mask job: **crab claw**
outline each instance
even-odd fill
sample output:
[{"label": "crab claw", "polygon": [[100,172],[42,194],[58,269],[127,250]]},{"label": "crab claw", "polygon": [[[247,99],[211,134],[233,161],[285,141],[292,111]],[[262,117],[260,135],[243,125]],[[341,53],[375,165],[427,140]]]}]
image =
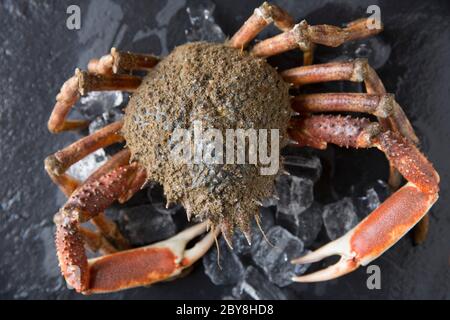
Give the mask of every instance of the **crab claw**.
[{"label": "crab claw", "polygon": [[340,238],[306,255],[292,261],[295,265],[316,262],[333,255],[340,255],[341,259],[335,264],[322,270],[306,275],[295,277],[291,280],[298,282],[312,282],[325,281],[339,277],[353,271],[361,265],[367,265],[387,250],[409,231],[423,217],[438,198],[437,193],[427,191],[409,182],[390,197],[353,229]]},{"label": "crab claw", "polygon": [[138,248],[96,258],[88,260],[89,285],[87,289],[83,290],[82,294],[104,293],[117,291],[140,286],[149,285],[159,281],[168,280],[177,276],[185,269],[190,266],[199,259],[207,252],[214,242],[218,234],[218,230],[212,230],[192,247],[186,250],[186,246],[190,241],[206,232],[207,223],[206,221],[185,230],[171,238],[149,246]]}]

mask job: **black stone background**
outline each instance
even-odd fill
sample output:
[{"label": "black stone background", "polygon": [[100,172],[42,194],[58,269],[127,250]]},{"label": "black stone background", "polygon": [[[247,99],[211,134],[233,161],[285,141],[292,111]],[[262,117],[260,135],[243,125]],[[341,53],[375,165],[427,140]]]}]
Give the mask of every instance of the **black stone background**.
[{"label": "black stone background", "polygon": [[[107,295],[84,297],[68,290],[59,276],[52,241],[52,217],[64,199],[43,171],[43,158],[81,136],[77,133],[65,133],[54,137],[47,131],[46,123],[59,87],[72,73],[75,67],[84,67],[89,58],[104,54],[112,45],[124,50],[165,54],[157,36],[145,36],[142,40],[133,41],[136,33],[147,28],[165,30],[168,49],[185,42],[184,31],[188,24],[184,1],[123,1],[113,0],[79,1],[1,0],[0,5],[0,167],[0,298],[78,299],[133,298],[158,299],[206,299],[221,298],[224,294],[222,288],[214,286],[203,273],[201,263],[188,277],[173,282]],[[379,71],[388,91],[394,93],[410,118],[421,139],[422,147],[441,175],[441,198],[431,211],[431,225],[429,237],[423,246],[413,247],[410,237],[405,237],[376,262],[382,269],[382,289],[371,291],[366,288],[366,272],[364,267],[348,276],[325,283],[292,286],[299,298],[366,298],[375,299],[450,298],[449,254],[450,250],[449,179],[448,158],[450,154],[450,116],[448,110],[450,95],[450,7],[447,1],[285,1],[276,1],[299,20],[305,18],[312,24],[322,23],[339,24],[363,16],[368,5],[376,3],[380,6],[385,29],[381,37],[393,48],[389,60]],[[386,177],[386,163],[378,152],[340,150],[332,148],[322,157],[334,159],[328,172],[333,172],[330,184],[339,196],[345,195],[354,184]],[[261,1],[216,1],[215,19],[227,35],[232,35]],[[82,11],[82,30],[72,32],[66,28],[66,8],[71,4],[78,4]],[[298,54],[291,53],[272,60],[274,64],[282,67],[297,65],[301,62]],[[335,49],[320,48],[317,55],[333,53]],[[272,35],[276,32],[272,27],[263,36]]]}]

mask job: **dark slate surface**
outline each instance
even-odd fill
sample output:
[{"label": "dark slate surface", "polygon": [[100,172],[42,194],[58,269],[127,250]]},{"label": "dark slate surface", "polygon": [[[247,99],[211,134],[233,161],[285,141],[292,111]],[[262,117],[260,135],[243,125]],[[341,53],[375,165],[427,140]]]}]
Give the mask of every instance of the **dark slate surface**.
[{"label": "dark slate surface", "polygon": [[[113,45],[123,49],[164,54],[176,45],[184,42],[184,30],[188,23],[185,11],[185,1],[119,1],[115,0],[77,1],[19,1],[5,0],[0,3],[0,168],[0,298],[67,298],[78,299],[83,297],[67,289],[59,276],[52,240],[53,234],[52,217],[64,199],[43,171],[43,158],[79,137],[78,133],[67,133],[54,137],[46,130],[46,123],[59,87],[76,66],[84,67],[90,57],[102,55]],[[362,1],[355,5],[353,1],[285,1],[276,1],[298,19],[306,18],[311,23],[338,24],[365,15],[365,8],[375,2],[381,7],[385,30],[381,37],[392,49],[388,62],[379,71],[388,91],[395,93],[398,101],[404,106],[422,141],[422,147],[441,174],[441,198],[431,212],[431,232],[426,243],[418,247],[413,246],[409,237],[404,238],[376,262],[382,269],[382,290],[370,291],[366,288],[366,272],[363,268],[346,277],[326,283],[293,286],[298,298],[396,298],[400,299],[421,298],[450,298],[449,252],[450,248],[449,181],[448,158],[450,154],[450,116],[448,110],[450,98],[450,72],[448,66],[450,55],[450,9],[446,1]],[[219,298],[224,294],[222,288],[216,287],[203,275],[201,263],[188,277],[177,281],[93,298],[204,299]],[[386,177],[384,158],[374,153],[332,150],[335,160],[333,185],[341,196],[363,178],[369,180]],[[260,1],[217,1],[216,19],[227,35],[232,35]],[[71,3],[81,6],[83,27],[80,31],[70,31],[65,27],[66,9]],[[278,66],[299,63],[298,56],[290,54],[273,60]],[[320,49],[318,54],[328,54],[330,50]],[[275,30],[271,29],[264,34],[273,34]]]}]

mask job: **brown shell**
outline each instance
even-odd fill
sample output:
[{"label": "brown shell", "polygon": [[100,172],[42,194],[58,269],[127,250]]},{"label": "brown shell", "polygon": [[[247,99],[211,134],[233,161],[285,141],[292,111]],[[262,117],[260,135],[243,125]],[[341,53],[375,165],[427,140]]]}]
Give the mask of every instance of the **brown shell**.
[{"label": "brown shell", "polygon": [[149,178],[162,184],[169,202],[177,202],[183,204],[190,216],[210,219],[216,225],[225,221],[230,234],[236,225],[247,231],[249,220],[258,214],[258,202],[272,194],[276,175],[264,176],[260,174],[260,165],[244,164],[180,164],[172,159],[170,153],[172,146],[170,142],[175,128],[192,129],[194,121],[199,121],[204,129],[211,128],[220,130],[225,138],[227,129],[278,129],[281,137],[280,149],[287,140],[287,127],[291,112],[290,108],[289,85],[285,83],[276,70],[264,60],[237,49],[220,44],[202,43],[190,43],[177,48],[148,74],[140,87],[131,99],[126,111],[123,132],[133,158],[145,167]]}]

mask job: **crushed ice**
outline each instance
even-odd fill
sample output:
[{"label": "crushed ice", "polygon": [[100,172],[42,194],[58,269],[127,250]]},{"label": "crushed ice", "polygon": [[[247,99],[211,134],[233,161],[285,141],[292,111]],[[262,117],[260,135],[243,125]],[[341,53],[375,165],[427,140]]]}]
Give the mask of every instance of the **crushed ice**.
[{"label": "crushed ice", "polygon": [[85,181],[93,172],[106,163],[107,157],[104,149],[100,149],[90,154],[81,160],[70,167],[67,172],[70,175],[80,181]]},{"label": "crushed ice", "polygon": [[219,25],[216,24],[213,14],[215,9],[215,5],[212,1],[208,0],[204,0],[200,1],[191,1],[188,5],[186,9],[189,19],[191,25],[189,29],[185,30],[186,37],[187,41],[191,42],[198,41],[219,42],[223,42],[226,37]]}]

